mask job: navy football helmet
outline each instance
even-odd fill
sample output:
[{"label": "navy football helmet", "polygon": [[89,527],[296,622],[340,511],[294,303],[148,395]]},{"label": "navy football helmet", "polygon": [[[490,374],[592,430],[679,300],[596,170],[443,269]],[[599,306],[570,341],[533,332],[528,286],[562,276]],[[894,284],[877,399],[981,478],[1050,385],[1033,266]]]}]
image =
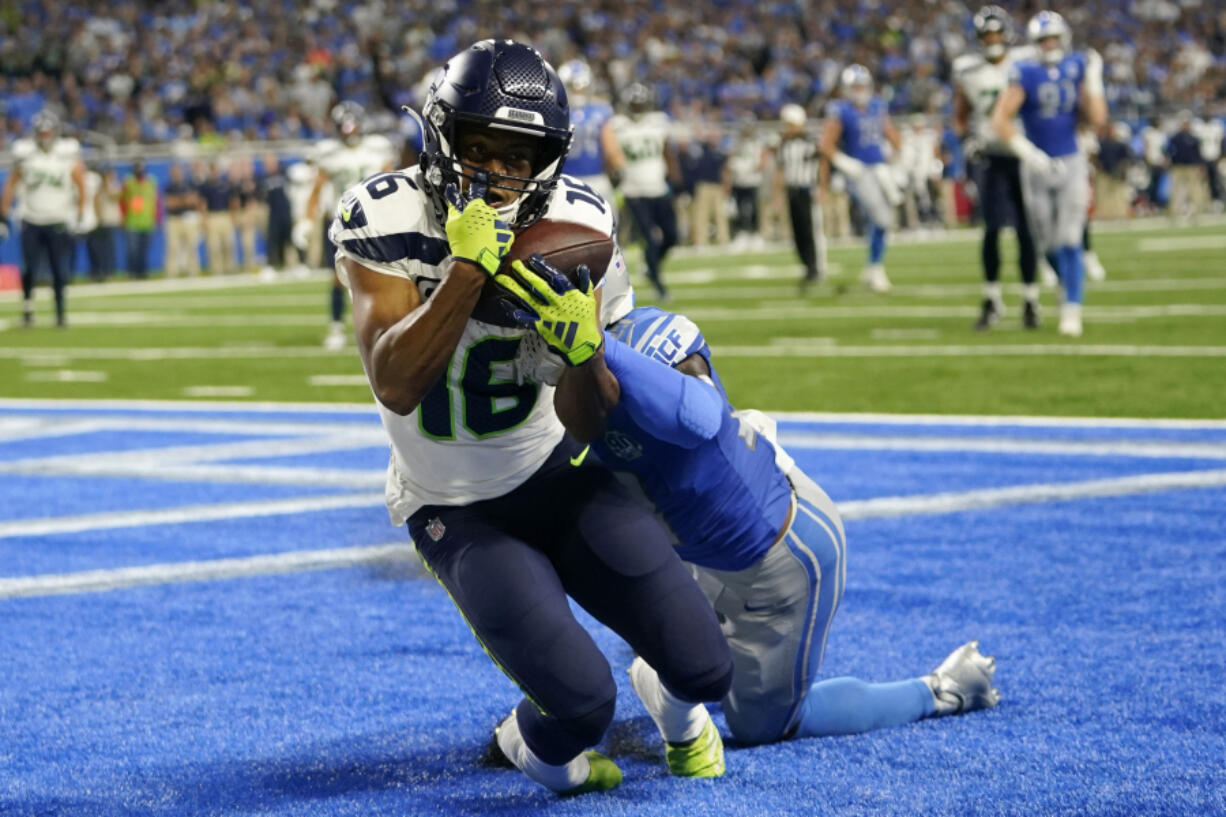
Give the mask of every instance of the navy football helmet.
[{"label": "navy football helmet", "polygon": [[[446,210],[444,191],[449,184],[462,189],[462,180],[473,180],[479,172],[487,185],[518,194],[512,205],[498,208],[500,216],[516,230],[529,226],[543,215],[573,137],[566,91],[556,72],[534,48],[511,40],[488,40],[480,41],[449,60],[432,84],[423,108],[423,150],[420,160],[425,186],[440,220],[445,220]],[[486,178],[482,168],[462,161],[457,153],[457,128],[462,124],[474,124],[493,129],[538,137],[542,142],[530,177],[503,175]]]},{"label": "navy football helmet", "polygon": [[[997,60],[1004,56],[1007,49],[1007,43],[1011,35],[1012,24],[1008,13],[998,5],[986,5],[973,18],[974,27],[984,53],[990,59]],[[998,31],[1002,36],[1003,42],[987,45],[982,42],[987,35]]]}]

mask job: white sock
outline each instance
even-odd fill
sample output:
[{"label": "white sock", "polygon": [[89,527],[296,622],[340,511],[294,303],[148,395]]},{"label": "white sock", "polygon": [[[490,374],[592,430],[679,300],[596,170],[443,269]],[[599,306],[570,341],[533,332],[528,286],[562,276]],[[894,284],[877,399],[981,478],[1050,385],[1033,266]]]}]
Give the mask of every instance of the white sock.
[{"label": "white sock", "polygon": [[537,756],[526,744],[519,729],[515,710],[497,729],[498,745],[506,757],[529,778],[554,791],[561,792],[575,788],[586,781],[590,772],[590,764],[586,753],[581,753],[565,764],[559,766],[546,763]]},{"label": "white sock", "polygon": [[998,282],[985,282],[983,290],[985,298],[991,300],[995,304],[1000,305],[1003,299],[1002,290],[1002,285]]},{"label": "white sock", "polygon": [[681,700],[668,691],[660,681],[655,670],[641,658],[636,658],[631,670],[633,686],[659,729],[665,741],[669,743],[678,744],[694,740],[702,733],[710,716],[703,704],[696,704]]},{"label": "white sock", "polygon": [[1038,302],[1040,293],[1040,288],[1037,283],[1033,284],[1024,285],[1023,291],[1025,300],[1036,303]]}]

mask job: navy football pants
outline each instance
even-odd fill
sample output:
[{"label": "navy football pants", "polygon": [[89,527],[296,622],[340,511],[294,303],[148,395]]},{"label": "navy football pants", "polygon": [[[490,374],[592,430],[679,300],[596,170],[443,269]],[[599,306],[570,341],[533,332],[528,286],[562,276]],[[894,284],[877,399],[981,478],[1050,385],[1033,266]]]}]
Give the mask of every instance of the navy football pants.
[{"label": "navy football pants", "polygon": [[599,741],[612,720],[617,689],[608,662],[571,612],[567,595],[619,635],[656,670],[671,692],[688,701],[719,701],[731,687],[731,654],[712,607],[673,550],[664,528],[645,505],[631,497],[606,468],[588,458],[577,468],[569,463],[582,449],[568,436],[528,481],[505,496],[460,507],[426,506],[409,518],[408,529],[425,564],[444,586],[490,656],[527,696],[518,707],[518,722],[527,745],[544,761],[558,766]]}]

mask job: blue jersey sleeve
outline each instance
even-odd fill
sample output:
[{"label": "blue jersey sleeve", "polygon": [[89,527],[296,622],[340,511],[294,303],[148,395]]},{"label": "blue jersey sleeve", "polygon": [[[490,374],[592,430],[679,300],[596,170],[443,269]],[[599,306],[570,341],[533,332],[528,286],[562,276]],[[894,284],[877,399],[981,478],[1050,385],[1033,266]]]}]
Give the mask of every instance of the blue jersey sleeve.
[{"label": "blue jersey sleeve", "polygon": [[620,405],[634,423],[658,439],[686,448],[693,448],[717,435],[722,422],[724,405],[723,396],[712,386],[641,354],[610,335],[606,335],[605,350],[606,365],[618,379],[621,388]]}]

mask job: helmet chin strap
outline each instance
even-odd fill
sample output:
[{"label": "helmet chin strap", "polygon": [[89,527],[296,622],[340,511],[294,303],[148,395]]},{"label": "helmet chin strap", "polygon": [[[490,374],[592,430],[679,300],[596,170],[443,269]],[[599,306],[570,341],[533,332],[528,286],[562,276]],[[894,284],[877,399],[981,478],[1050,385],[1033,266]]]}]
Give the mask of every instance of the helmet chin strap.
[{"label": "helmet chin strap", "polygon": [[1042,58],[1044,63],[1050,65],[1054,65],[1060,62],[1064,56],[1064,52],[1063,48],[1056,48],[1054,49],[1044,50],[1042,53]]},{"label": "helmet chin strap", "polygon": [[984,53],[986,57],[993,60],[997,60],[1003,57],[1006,52],[1006,46],[1002,43],[996,43],[984,47]]}]

